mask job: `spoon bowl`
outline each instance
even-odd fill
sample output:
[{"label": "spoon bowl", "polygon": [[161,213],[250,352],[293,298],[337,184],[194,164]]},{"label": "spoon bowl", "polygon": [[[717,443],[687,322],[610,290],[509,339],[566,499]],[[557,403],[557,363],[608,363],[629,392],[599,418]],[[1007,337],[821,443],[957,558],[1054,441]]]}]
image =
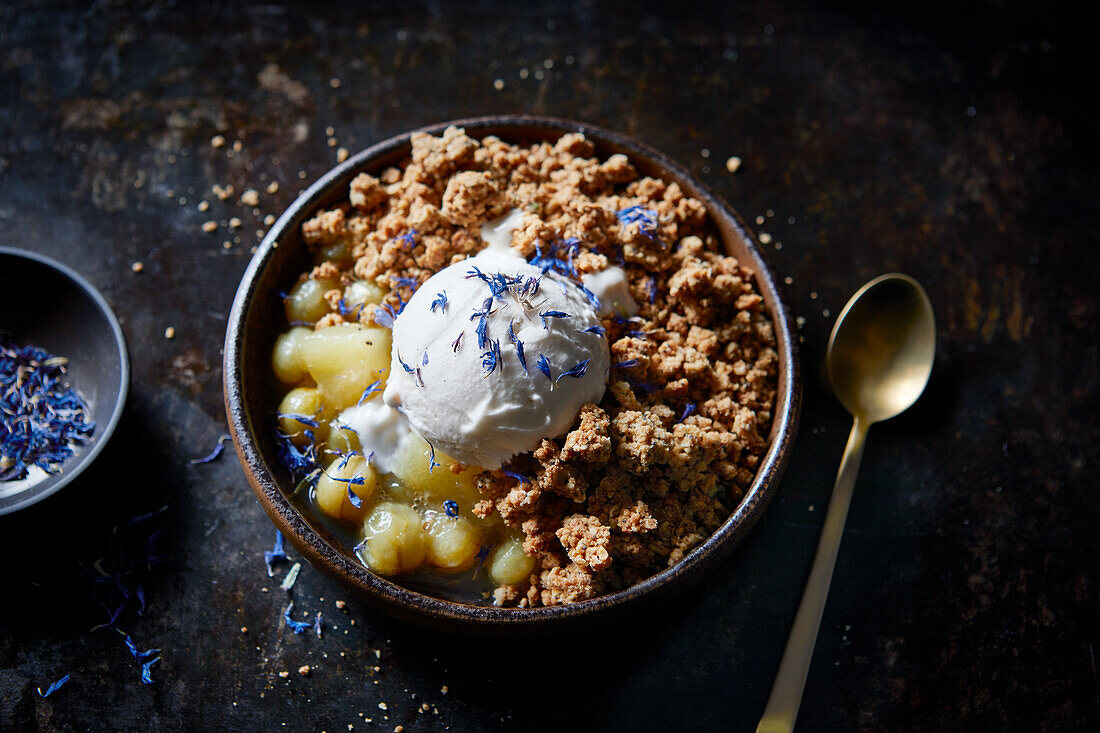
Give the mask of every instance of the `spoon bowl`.
[{"label": "spoon bowl", "polygon": [[894,417],[912,405],[923,391],[930,375],[934,358],[936,338],[934,316],[929,298],[918,282],[909,276],[893,273],[875,278],[863,286],[851,299],[839,316],[832,332],[827,351],[827,372],[833,390],[842,405],[854,416],[873,423]]}]

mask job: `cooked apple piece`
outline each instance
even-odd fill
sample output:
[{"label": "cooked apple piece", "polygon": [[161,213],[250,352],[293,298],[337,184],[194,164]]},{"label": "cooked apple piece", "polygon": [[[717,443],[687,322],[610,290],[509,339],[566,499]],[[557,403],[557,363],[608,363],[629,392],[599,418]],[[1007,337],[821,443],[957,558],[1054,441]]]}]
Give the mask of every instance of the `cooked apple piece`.
[{"label": "cooked apple piece", "polygon": [[413,570],[423,563],[428,551],[429,539],[423,528],[420,514],[411,507],[393,502],[380,502],[370,513],[363,525],[364,544],[360,555],[371,569],[381,575],[392,575]]},{"label": "cooked apple piece", "polygon": [[300,347],[301,338],[313,331],[307,327],[294,327],[279,336],[276,340],[272,356],[272,364],[275,375],[283,384],[294,385],[299,383],[309,374],[301,358]]},{"label": "cooked apple piece", "polygon": [[311,433],[315,441],[321,444],[328,436],[328,422],[333,416],[332,410],[326,406],[325,402],[317,389],[310,387],[300,387],[292,390],[285,395],[279,405],[278,412],[278,421],[280,429],[296,446],[303,447],[312,441],[307,433]]},{"label": "cooked apple piece", "polygon": [[494,583],[501,585],[518,585],[526,583],[534,567],[534,559],[524,552],[522,539],[516,536],[505,538],[498,547],[492,552],[488,565],[489,574]]},{"label": "cooked apple piece", "polygon": [[[338,458],[332,462],[318,480],[315,487],[315,500],[318,507],[326,514],[334,519],[350,521],[361,521],[368,510],[371,501],[377,489],[378,479],[376,471],[360,456],[352,456],[346,459]],[[350,489],[360,501],[360,506],[356,507],[347,493]]]},{"label": "cooked apple piece", "polygon": [[400,452],[395,458],[390,471],[413,492],[440,501],[449,499],[458,502],[462,510],[469,510],[481,497],[476,485],[476,476],[480,469],[465,467],[458,474],[451,470],[454,460],[438,451],[434,451],[434,465],[432,460],[433,451],[428,442],[413,432],[405,442]]},{"label": "cooked apple piece", "polygon": [[391,334],[388,329],[368,327],[356,324],[340,324],[313,332],[302,337],[299,347],[303,362],[327,404],[338,410],[356,404],[367,387],[381,378],[388,369],[390,360]]},{"label": "cooked apple piece", "polygon": [[285,303],[285,309],[288,320],[292,323],[299,321],[313,323],[319,320],[329,312],[329,306],[323,295],[328,291],[339,287],[339,281],[332,279],[306,279],[295,285],[290,292]]},{"label": "cooked apple piece", "polygon": [[462,516],[449,516],[445,511],[437,513],[433,511],[427,529],[429,539],[428,560],[432,565],[447,571],[458,571],[466,569],[474,565],[482,542],[482,537],[475,525]]}]

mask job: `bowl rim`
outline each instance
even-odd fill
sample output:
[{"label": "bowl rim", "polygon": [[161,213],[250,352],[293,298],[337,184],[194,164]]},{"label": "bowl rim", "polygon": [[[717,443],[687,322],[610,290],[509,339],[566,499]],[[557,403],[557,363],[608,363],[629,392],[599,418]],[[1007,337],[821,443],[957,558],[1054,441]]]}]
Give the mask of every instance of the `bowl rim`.
[{"label": "bowl rim", "polygon": [[52,269],[72,281],[94,304],[107,321],[114,338],[120,365],[119,376],[119,391],[108,420],[101,428],[97,425],[97,434],[90,448],[79,456],[79,460],[69,471],[53,475],[58,476],[56,482],[46,479],[16,495],[15,500],[8,504],[0,504],[0,517],[31,506],[58,492],[78,477],[99,455],[113,434],[121,418],[128,395],[130,383],[130,369],[127,345],[117,317],[104,297],[91,283],[72,268],[49,257],[35,252],[7,246],[0,246],[0,260],[6,257],[25,259]]},{"label": "bowl rim", "polygon": [[[531,115],[492,115],[441,122],[394,135],[363,150],[326,172],[292,202],[267,233],[244,272],[230,312],[224,349],[223,382],[230,433],[252,489],[278,529],[315,568],[350,585],[362,599],[396,616],[437,626],[519,631],[560,627],[562,621],[584,619],[605,608],[619,610],[655,600],[699,575],[727,556],[755,524],[777,490],[792,451],[800,414],[801,377],[795,328],[773,271],[737,213],[694,175],[659,151],[629,136],[586,123],[561,118]],[[693,196],[702,200],[712,218],[723,219],[746,247],[760,292],[775,306],[771,310],[781,366],[769,446],[748,489],[737,506],[720,526],[678,563],[620,591],[567,605],[533,608],[503,608],[459,603],[420,593],[379,576],[335,548],[309,527],[268,471],[254,435],[249,432],[249,420],[243,398],[243,328],[258,277],[275,256],[279,244],[338,185],[348,182],[354,173],[410,145],[411,136],[418,133],[439,134],[453,125],[476,137],[497,134],[507,140],[506,127],[518,132],[527,127],[535,138],[540,133],[582,132],[599,146],[619,148],[634,160],[661,170],[663,179],[687,182]]]}]

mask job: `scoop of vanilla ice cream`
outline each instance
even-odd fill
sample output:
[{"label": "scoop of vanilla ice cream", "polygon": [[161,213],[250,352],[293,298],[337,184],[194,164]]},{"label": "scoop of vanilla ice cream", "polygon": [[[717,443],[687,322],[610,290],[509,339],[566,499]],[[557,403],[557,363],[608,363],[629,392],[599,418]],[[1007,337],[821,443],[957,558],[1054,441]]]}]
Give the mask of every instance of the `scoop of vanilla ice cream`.
[{"label": "scoop of vanilla ice cream", "polygon": [[609,370],[609,349],[597,312],[600,303],[577,283],[552,272],[545,273],[515,255],[488,252],[445,268],[421,285],[394,322],[390,377],[382,399],[405,414],[411,426],[437,450],[463,463],[495,469],[517,454],[535,449],[542,438],[558,436],[571,426],[583,404],[603,398]]}]

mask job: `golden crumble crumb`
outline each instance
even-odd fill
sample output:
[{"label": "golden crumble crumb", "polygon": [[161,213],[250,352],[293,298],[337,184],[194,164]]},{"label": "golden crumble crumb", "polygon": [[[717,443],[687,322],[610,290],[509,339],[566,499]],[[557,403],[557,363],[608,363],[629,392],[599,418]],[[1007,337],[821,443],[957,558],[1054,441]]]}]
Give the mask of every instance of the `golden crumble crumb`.
[{"label": "golden crumble crumb", "polygon": [[737,156],[732,156],[727,159],[725,166],[728,172],[733,173],[737,172],[741,166],[742,162],[741,158]]},{"label": "golden crumble crumb", "polygon": [[279,190],[279,184],[277,181],[273,181],[267,185],[266,192],[269,194],[276,194]]},{"label": "golden crumble crumb", "polygon": [[346,607],[346,602],[342,600],[336,600],[335,603],[336,608],[340,610],[344,610]]},{"label": "golden crumble crumb", "polygon": [[171,326],[165,328],[164,337],[169,340],[174,338],[176,334],[176,329]]},{"label": "golden crumble crumb", "polygon": [[217,230],[218,226],[217,222],[212,220],[208,220],[202,224],[202,230],[207,233],[211,233]]},{"label": "golden crumble crumb", "polygon": [[144,268],[144,264],[140,261],[136,261],[131,264],[131,269],[133,273],[138,273],[142,272]]},{"label": "golden crumble crumb", "polygon": [[289,671],[285,670],[283,670],[278,673],[279,678],[285,679],[289,677]]},{"label": "golden crumble crumb", "polygon": [[578,565],[585,566],[594,572],[602,570],[612,563],[611,557],[607,549],[610,539],[610,528],[601,524],[597,517],[574,514],[565,519],[556,534],[570,559]]},{"label": "golden crumble crumb", "polygon": [[226,142],[224,136],[220,135],[216,135],[211,138],[210,145],[215,148],[220,148],[224,146]]},{"label": "golden crumble crumb", "polygon": [[204,212],[208,210],[210,206],[209,202],[205,200],[201,200],[197,205],[197,210],[200,212]]},{"label": "golden crumble crumb", "polygon": [[308,665],[303,665],[298,668],[298,674],[304,676],[308,676],[311,671],[311,667]]},{"label": "golden crumble crumb", "polygon": [[348,149],[344,147],[337,148],[336,156],[337,162],[344,162],[349,157],[349,153]]},{"label": "golden crumble crumb", "polygon": [[231,229],[239,229],[242,225],[242,220],[237,217],[233,217],[229,220],[228,224]]},{"label": "golden crumble crumb", "polygon": [[590,462],[604,462],[610,456],[612,445],[608,432],[610,424],[607,413],[593,403],[583,405],[578,416],[579,425],[567,434],[560,456],[563,461],[578,459]]},{"label": "golden crumble crumb", "polygon": [[492,175],[486,172],[465,171],[456,174],[449,180],[443,195],[443,203],[441,209],[442,216],[450,222],[458,226],[471,227],[476,221],[492,218],[496,212],[493,208],[496,190]]},{"label": "golden crumble crumb", "polygon": [[240,202],[247,206],[257,206],[259,203],[259,193],[254,189],[247,189],[241,196]]}]

